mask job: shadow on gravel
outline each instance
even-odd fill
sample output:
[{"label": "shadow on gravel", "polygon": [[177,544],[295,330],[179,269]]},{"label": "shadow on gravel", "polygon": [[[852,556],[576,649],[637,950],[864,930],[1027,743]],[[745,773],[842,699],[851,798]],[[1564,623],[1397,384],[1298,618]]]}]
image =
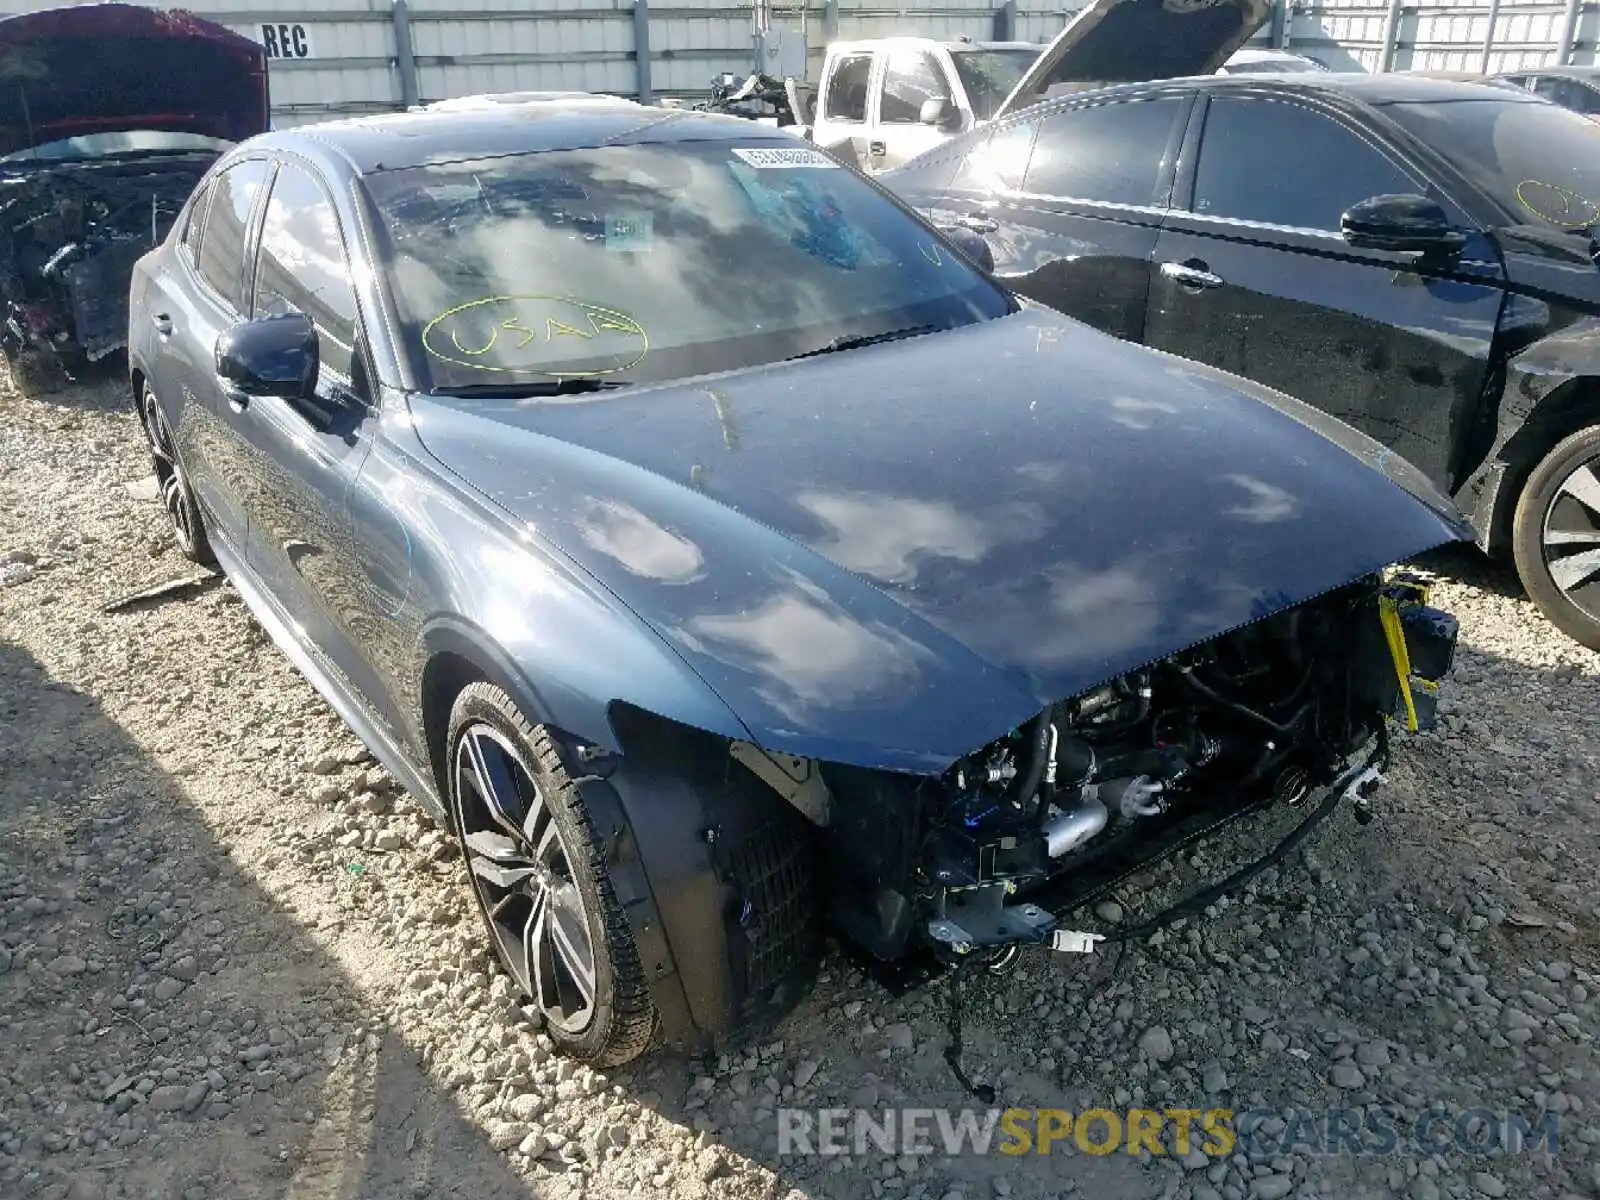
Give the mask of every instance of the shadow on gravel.
[{"label": "shadow on gravel", "polygon": [[[1009,976],[973,978],[966,989],[965,1067],[976,1078],[999,1084],[999,1105],[1087,1108],[1309,1109],[1356,1104],[1388,1105],[1404,1137],[1430,1103],[1454,1110],[1536,1106],[1531,1088],[1563,1087],[1592,1111],[1600,1102],[1586,1036],[1594,1004],[1560,983],[1571,965],[1598,972],[1593,821],[1600,678],[1528,665],[1464,645],[1446,718],[1434,734],[1397,740],[1397,763],[1368,828],[1343,807],[1266,877],[1256,898],[1233,895],[1228,908],[1156,943],[1089,959],[1030,953]],[[672,1063],[681,1092],[660,1103],[644,1079],[653,1062],[614,1075],[624,1088],[674,1122],[697,1127],[816,1196],[902,1195],[873,1185],[894,1176],[889,1158],[869,1145],[865,1156],[810,1161],[779,1156],[777,1107],[810,1109],[987,1108],[961,1091],[943,1060],[948,1007],[943,983],[895,1002],[839,979],[845,965],[833,954],[825,965],[833,978],[769,1036],[781,1051],[737,1050],[719,1065]],[[921,1176],[981,1197],[1003,1175],[994,1195],[1127,1197],[1314,1194],[1364,1198],[1405,1194],[1427,1157],[1405,1142],[1390,1156],[1269,1154],[1186,1170],[1170,1155],[1144,1162],[1126,1152],[1065,1157],[1066,1141],[1053,1154],[925,1159],[894,1185],[907,1190]],[[1244,820],[1202,845],[1203,864],[1186,855],[1117,889],[1130,920],[1148,917],[1266,851],[1302,813],[1278,812]],[[1455,1148],[1425,1167],[1463,1196],[1476,1172],[1496,1172],[1484,1194],[1569,1196],[1600,1175],[1580,1143],[1558,1160],[1533,1153],[1486,1159]],[[1579,1023],[1546,1023],[1527,1046],[1506,1039],[1502,1008],[1520,1004]],[[1357,1091],[1346,1078],[1359,1046],[1364,1075]],[[809,1085],[795,1088],[797,1060]]]},{"label": "shadow on gravel", "polygon": [[261,892],[187,800],[181,783],[163,772],[88,696],[57,684],[29,653],[0,642],[0,1195],[78,1200],[401,1200],[412,1197],[526,1198],[535,1195],[426,1075],[409,1049],[368,1012],[368,1001],[307,931]]},{"label": "shadow on gravel", "polygon": [[1526,594],[1515,569],[1509,559],[1492,559],[1474,547],[1460,544],[1455,544],[1427,553],[1414,560],[1417,566],[1435,572],[1452,580],[1504,597],[1515,599],[1527,599]]},{"label": "shadow on gravel", "polygon": [[50,407],[63,414],[87,411],[110,412],[121,410],[132,411],[128,389],[128,365],[125,353],[119,351],[80,369],[77,375],[59,390],[29,397],[33,401]]}]

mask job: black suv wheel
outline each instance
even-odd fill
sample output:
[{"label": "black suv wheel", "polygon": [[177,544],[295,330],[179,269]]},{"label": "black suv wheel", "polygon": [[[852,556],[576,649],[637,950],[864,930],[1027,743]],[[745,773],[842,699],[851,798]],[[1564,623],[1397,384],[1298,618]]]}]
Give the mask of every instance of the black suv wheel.
[{"label": "black suv wheel", "polygon": [[1519,499],[1513,523],[1512,546],[1518,573],[1530,597],[1558,628],[1587,647],[1600,650],[1600,429],[1600,425],[1577,432],[1560,443],[1534,468]]}]

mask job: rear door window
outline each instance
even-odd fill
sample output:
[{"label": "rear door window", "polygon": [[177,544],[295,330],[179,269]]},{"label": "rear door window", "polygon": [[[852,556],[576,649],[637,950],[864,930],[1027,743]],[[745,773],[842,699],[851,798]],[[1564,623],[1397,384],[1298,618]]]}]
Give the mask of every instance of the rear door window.
[{"label": "rear door window", "polygon": [[246,160],[230,167],[216,177],[198,256],[198,272],[216,292],[232,306],[239,308],[244,264],[244,249],[249,220],[259,193],[267,177],[269,166],[266,160]]},{"label": "rear door window", "polygon": [[1193,207],[1195,214],[1290,227],[1338,232],[1342,214],[1357,202],[1377,195],[1418,192],[1422,189],[1384,153],[1330,115],[1288,102],[1227,97],[1213,99],[1208,109],[1195,180]]},{"label": "rear door window", "polygon": [[1569,79],[1549,80],[1557,85],[1557,92],[1551,97],[1558,104],[1587,116],[1593,116],[1600,112],[1600,97],[1592,89],[1580,82]]},{"label": "rear door window", "polygon": [[842,56],[829,80],[824,102],[823,117],[827,120],[865,122],[872,65],[872,54],[864,53]]},{"label": "rear door window", "polygon": [[192,267],[197,264],[197,256],[206,214],[213,190],[212,185],[208,183],[195,197],[188,210],[179,239],[180,253]]},{"label": "rear door window", "polygon": [[963,161],[952,183],[953,188],[979,192],[1014,191],[1020,188],[1027,172],[1039,124],[1032,119],[1003,125],[981,139]]},{"label": "rear door window", "polygon": [[1107,103],[1070,109],[1047,116],[1042,122],[1027,172],[1025,190],[1031,193],[1107,203],[1147,206],[1166,199],[1157,192],[1177,119],[1185,109],[1186,99],[1177,95],[1146,100]]}]

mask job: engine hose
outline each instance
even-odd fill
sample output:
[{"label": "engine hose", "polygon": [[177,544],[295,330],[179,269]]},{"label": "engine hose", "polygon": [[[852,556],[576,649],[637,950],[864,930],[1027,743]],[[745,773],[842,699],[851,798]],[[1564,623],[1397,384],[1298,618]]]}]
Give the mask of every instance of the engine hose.
[{"label": "engine hose", "polygon": [[[1032,727],[1027,765],[1024,772],[1018,777],[1013,798],[1019,805],[1025,804],[1038,793],[1044,777],[1050,754],[1053,710],[1047,709],[1035,719]],[[1041,802],[1040,809],[1045,807]]]},{"label": "engine hose", "polygon": [[1294,687],[1283,699],[1275,701],[1270,707],[1275,708],[1283,708],[1294,703],[1299,700],[1315,677],[1314,669],[1308,668]]},{"label": "engine hose", "polygon": [[1233,713],[1280,735],[1289,735],[1304,718],[1305,709],[1298,710],[1288,723],[1280,723],[1247,706],[1224,697],[1194,675],[1190,668],[1180,668],[1179,673],[1191,689],[1214,705]]}]

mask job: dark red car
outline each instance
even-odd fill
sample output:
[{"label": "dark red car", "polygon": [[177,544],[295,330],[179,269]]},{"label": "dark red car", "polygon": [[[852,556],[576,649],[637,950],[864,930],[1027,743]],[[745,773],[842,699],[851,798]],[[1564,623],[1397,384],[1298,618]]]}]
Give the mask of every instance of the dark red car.
[{"label": "dark red car", "polygon": [[128,282],[134,262],[162,239],[204,171],[233,143],[269,128],[269,97],[264,50],[254,42],[187,12],[111,3],[40,11],[0,20],[0,345],[16,384],[30,393],[53,390],[78,367],[121,349],[126,342]]}]

